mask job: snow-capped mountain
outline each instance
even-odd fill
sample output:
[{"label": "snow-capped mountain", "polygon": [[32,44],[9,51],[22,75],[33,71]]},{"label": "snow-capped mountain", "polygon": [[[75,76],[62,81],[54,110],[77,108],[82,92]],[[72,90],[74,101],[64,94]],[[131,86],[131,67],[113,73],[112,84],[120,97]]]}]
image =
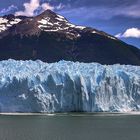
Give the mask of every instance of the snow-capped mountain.
[{"label": "snow-capped mountain", "polygon": [[[56,14],[53,12],[49,10],[47,10],[38,16],[29,18],[29,16],[27,19],[22,17],[16,17],[12,15],[5,16],[0,18],[0,32],[2,33],[7,30],[14,25],[17,25],[11,30],[9,31],[13,33],[14,34],[31,35],[35,35],[41,32],[41,31],[48,32],[60,32],[66,35],[66,37],[67,37],[73,40],[81,36],[81,35],[83,31],[87,31],[94,34],[98,34],[103,35],[111,39],[117,40],[118,39],[108,34],[98,31],[95,29],[90,28],[82,26],[77,26],[73,24],[70,23],[67,19],[60,15]],[[27,29],[23,28],[26,27]],[[20,24],[17,23],[21,22],[20,23]],[[31,26],[32,24],[32,28]]]},{"label": "snow-capped mountain", "polygon": [[21,61],[9,60],[7,61],[1,61],[0,64],[0,112],[11,112],[9,113],[16,112],[69,112],[73,111],[96,112],[106,111],[109,112],[123,112],[140,111],[140,66],[120,65],[115,65],[109,66],[96,63],[92,63],[88,64],[85,63],[61,61],[57,63],[53,63],[49,64],[41,61]]},{"label": "snow-capped mountain", "polygon": [[49,10],[48,10],[35,17],[26,17],[18,16],[18,17],[11,15],[5,16],[0,18],[0,60],[7,59],[11,58],[20,60],[20,59],[24,60],[29,59],[40,59],[44,61],[51,62],[59,61],[63,59],[66,60],[78,61],[83,62],[98,62],[104,64],[113,64],[117,63],[126,64],[140,65],[140,50],[123,42],[112,36],[106,33],[89,27],[79,26],[75,25],[71,23],[64,17]]}]

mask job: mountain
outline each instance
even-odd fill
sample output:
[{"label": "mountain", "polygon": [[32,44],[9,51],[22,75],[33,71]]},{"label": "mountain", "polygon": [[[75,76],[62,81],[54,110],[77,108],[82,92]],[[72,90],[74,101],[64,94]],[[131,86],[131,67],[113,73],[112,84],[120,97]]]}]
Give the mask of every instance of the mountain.
[{"label": "mountain", "polygon": [[13,112],[44,112],[48,113],[57,112],[69,112],[73,111],[80,112],[82,111],[87,112],[123,112],[140,111],[140,66],[113,65],[108,66],[95,63],[88,63],[90,64],[75,62],[61,61],[57,63],[53,63],[49,64],[41,61],[24,61],[6,60],[6,61],[0,61],[0,112],[12,113]]},{"label": "mountain", "polygon": [[[29,17],[9,15],[0,17],[0,60],[5,60],[10,58],[18,60],[27,60],[31,59],[34,60],[39,59],[45,62],[55,62],[60,60],[64,60],[84,62],[98,62],[102,64],[117,64],[115,63],[125,64],[140,65],[140,50],[137,48],[127,44],[116,38],[106,33],[89,27],[79,26],[75,25],[71,23],[65,18],[49,10],[48,10],[37,16],[33,17]],[[81,20],[80,18],[76,20]]]}]

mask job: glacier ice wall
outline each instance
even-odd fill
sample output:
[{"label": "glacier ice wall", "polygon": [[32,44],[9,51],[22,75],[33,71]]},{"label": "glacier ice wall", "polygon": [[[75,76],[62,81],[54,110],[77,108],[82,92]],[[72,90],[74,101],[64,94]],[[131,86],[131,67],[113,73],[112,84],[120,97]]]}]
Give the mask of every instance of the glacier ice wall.
[{"label": "glacier ice wall", "polygon": [[57,63],[44,63],[38,60],[36,61],[16,61],[11,59],[9,60],[0,62],[0,112],[64,112],[78,111],[93,112],[100,112],[104,111],[109,112],[121,112],[140,111],[140,66],[120,65],[119,64],[110,66],[102,65],[95,63],[85,64],[85,63],[61,61]]}]

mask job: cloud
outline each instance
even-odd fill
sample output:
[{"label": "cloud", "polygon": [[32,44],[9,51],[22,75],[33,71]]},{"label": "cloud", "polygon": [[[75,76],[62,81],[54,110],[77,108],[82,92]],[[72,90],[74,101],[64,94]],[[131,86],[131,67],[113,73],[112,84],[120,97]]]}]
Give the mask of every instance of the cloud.
[{"label": "cloud", "polygon": [[48,10],[46,9],[54,10],[54,7],[52,6],[48,3],[43,3],[41,6],[43,10]]},{"label": "cloud", "polygon": [[127,29],[124,33],[120,33],[115,36],[118,38],[131,38],[129,37],[134,38],[140,38],[140,29],[136,28],[131,28]]},{"label": "cloud", "polygon": [[[118,9],[117,13],[118,15],[122,15],[130,17],[139,18],[140,16],[140,1],[132,5],[128,6],[122,7],[122,9]],[[119,10],[120,10],[120,11],[119,12]]]},{"label": "cloud", "polygon": [[123,6],[117,7],[112,7],[96,6],[88,7],[84,6],[86,7],[71,8],[71,7],[69,8],[65,7],[65,9],[61,12],[63,13],[64,11],[64,13],[76,16],[79,15],[87,15],[85,16],[91,18],[106,19],[110,19],[116,16],[123,16],[135,18],[140,18],[140,7],[138,6],[122,7]]},{"label": "cloud", "polygon": [[34,15],[34,11],[38,8],[40,4],[39,5],[39,0],[30,0],[30,2],[28,3],[24,3],[23,5],[25,9],[23,10],[25,11],[19,11],[14,14],[17,16],[21,15],[26,16],[33,16]]},{"label": "cloud", "polygon": [[13,11],[17,10],[18,9],[15,5],[11,5],[7,8],[3,8],[5,9],[0,10],[0,15],[3,15],[11,13]]},{"label": "cloud", "polygon": [[140,18],[140,0],[134,0],[135,2],[128,0],[126,3],[126,0],[118,1],[114,2],[111,0],[106,1],[104,0],[93,1],[89,0],[83,0],[79,1],[77,0],[77,1],[67,4],[65,4],[65,7],[59,12],[66,14],[66,16],[71,17],[81,17],[79,16],[84,15],[84,18],[91,19],[101,19],[106,20],[110,19],[114,17],[122,16],[123,17]]},{"label": "cloud", "polygon": [[17,16],[21,15],[26,16],[34,16],[36,10],[40,9],[40,11],[43,11],[48,9],[52,10],[55,8],[48,3],[46,3],[40,4],[40,0],[30,0],[30,2],[28,3],[24,3],[23,5],[25,9],[23,11],[19,11],[14,14]]},{"label": "cloud", "polygon": [[63,10],[61,9],[65,8],[65,4],[64,6],[61,2],[59,5],[54,8],[57,10]]}]

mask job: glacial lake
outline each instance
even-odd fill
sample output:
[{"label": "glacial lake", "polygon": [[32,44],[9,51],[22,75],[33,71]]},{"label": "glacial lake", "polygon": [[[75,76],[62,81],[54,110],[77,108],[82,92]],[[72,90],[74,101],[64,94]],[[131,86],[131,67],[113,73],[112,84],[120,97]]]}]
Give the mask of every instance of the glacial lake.
[{"label": "glacial lake", "polygon": [[48,115],[26,115],[22,116],[14,115],[0,115],[0,140],[140,140],[140,115],[136,115],[108,114],[79,114],[74,113],[70,114],[61,114],[46,116]]}]

